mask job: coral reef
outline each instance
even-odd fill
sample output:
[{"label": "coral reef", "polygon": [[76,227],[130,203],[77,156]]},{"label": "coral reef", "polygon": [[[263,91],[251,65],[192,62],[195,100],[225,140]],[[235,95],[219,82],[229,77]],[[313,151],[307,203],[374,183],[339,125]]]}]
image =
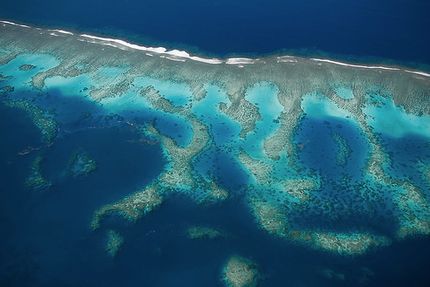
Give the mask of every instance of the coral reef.
[{"label": "coral reef", "polygon": [[106,216],[110,214],[117,214],[132,222],[136,221],[144,215],[150,212],[159,206],[160,206],[163,201],[163,197],[159,193],[156,186],[150,185],[144,189],[126,197],[118,202],[112,204],[108,204],[103,206],[95,211],[91,223],[91,228],[94,230],[99,229],[101,220]]},{"label": "coral reef", "polygon": [[172,102],[167,99],[163,98],[157,90],[152,86],[148,86],[140,91],[141,96],[148,100],[155,109],[161,110],[168,113],[179,113],[183,110],[182,109],[175,106],[174,106]]},{"label": "coral reef", "polygon": [[[243,194],[257,224],[271,234],[312,248],[347,256],[363,254],[369,249],[389,244],[391,240],[398,240],[419,234],[430,235],[430,207],[427,189],[430,175],[427,158],[417,168],[424,184],[417,182],[410,178],[396,176],[390,168],[393,159],[382,138],[381,131],[376,128],[374,114],[369,113],[369,107],[383,107],[388,102],[402,113],[401,119],[420,119],[424,123],[430,113],[430,81],[426,74],[400,67],[382,68],[342,64],[310,58],[270,56],[254,60],[246,66],[227,60],[209,64],[212,60],[137,50],[118,42],[86,37],[78,34],[65,37],[49,37],[41,30],[10,25],[1,25],[0,45],[8,52],[0,57],[0,65],[7,64],[21,54],[29,51],[47,54],[59,61],[54,67],[28,74],[31,85],[41,93],[46,89],[48,81],[56,78],[86,80],[81,96],[99,104],[104,113],[117,115],[136,128],[154,143],[160,144],[168,163],[163,171],[151,185],[114,203],[106,205],[95,211],[91,226],[96,230],[105,216],[116,213],[133,222],[158,207],[169,194],[180,193],[201,204],[213,204]],[[336,182],[311,169],[298,158],[304,146],[295,142],[295,138],[300,132],[302,120],[314,116],[322,121],[337,118],[357,128],[365,141],[368,152],[363,171],[358,179],[344,176]],[[27,99],[13,99],[7,94],[13,92],[12,76],[2,72],[1,81],[5,83],[0,92],[5,104],[25,111],[41,132],[44,143],[48,145],[55,139],[58,127],[52,116],[44,112],[42,108]],[[215,162],[209,162],[207,175],[195,167],[198,156],[212,150],[229,155],[247,176],[242,188],[229,188],[215,179],[220,169]],[[358,215],[377,222],[383,212],[399,225],[390,234],[381,234],[359,224]],[[346,167],[352,153],[350,142],[339,133],[333,132],[332,136],[337,153],[336,162],[340,171]],[[96,163],[83,152],[73,155],[69,168],[73,176],[84,175],[94,170]],[[220,127],[195,112],[192,108],[213,98],[207,95],[211,84],[226,97],[202,110],[218,121]],[[192,130],[191,141],[180,144],[176,137],[178,121]],[[272,92],[262,92],[257,101],[248,95],[251,88],[262,83],[267,83],[274,88]],[[40,160],[34,164],[32,180],[34,186],[48,185],[40,175]],[[249,262],[240,258],[232,258],[234,268],[254,270]],[[340,231],[327,223],[334,224],[343,220],[353,221],[348,231]],[[237,138],[226,139],[221,144],[214,139],[240,127]],[[319,221],[320,225],[315,224],[307,229],[300,220]],[[193,233],[211,237],[212,231],[199,229]],[[171,121],[164,130],[161,123],[164,116]],[[27,63],[20,70],[34,69],[33,63]],[[307,110],[305,103],[314,102],[313,110]]]},{"label": "coral reef", "polygon": [[186,231],[188,238],[193,239],[210,239],[221,238],[227,236],[225,232],[221,230],[215,228],[204,226],[191,226],[193,227],[189,227]]},{"label": "coral reef", "polygon": [[51,187],[51,182],[44,177],[41,170],[41,164],[43,160],[43,158],[41,155],[37,155],[33,160],[31,164],[29,177],[27,177],[25,181],[25,185],[29,188],[37,190],[44,190],[49,189],[50,185]]},{"label": "coral reef", "polygon": [[345,279],[345,274],[339,272],[329,268],[322,268],[317,272],[320,274],[324,277],[331,280],[333,279],[339,281],[344,281]]},{"label": "coral reef", "polygon": [[352,152],[352,151],[347,142],[346,139],[337,133],[333,133],[333,138],[338,148],[338,151],[336,157],[336,161],[339,166],[343,166],[347,164],[348,159]]},{"label": "coral reef", "polygon": [[51,144],[57,134],[57,129],[58,129],[56,121],[52,117],[52,116],[45,113],[42,109],[37,106],[26,100],[6,100],[2,102],[7,106],[12,108],[16,108],[22,110],[27,113],[35,125],[40,131],[42,136],[42,141],[47,144]]},{"label": "coral reef", "polygon": [[421,162],[419,162],[418,166],[418,170],[422,173],[422,177],[427,183],[430,187],[430,164],[427,164],[427,165]]},{"label": "coral reef", "polygon": [[67,173],[73,177],[85,176],[96,170],[97,166],[95,160],[94,160],[85,152],[81,150],[74,152],[69,160],[67,171]]},{"label": "coral reef", "polygon": [[220,110],[233,119],[237,121],[241,124],[242,128],[240,135],[241,137],[245,137],[247,134],[255,129],[256,122],[261,119],[260,115],[257,108],[252,104],[243,98],[238,101],[236,101],[228,107],[225,103],[220,103]]},{"label": "coral reef", "polygon": [[7,85],[8,86],[4,86],[0,88],[0,95],[6,95],[13,92],[15,90],[13,86]]},{"label": "coral reef", "polygon": [[36,69],[36,66],[29,64],[24,64],[20,66],[19,69],[21,71],[29,71],[34,69],[35,67]]},{"label": "coral reef", "polygon": [[116,231],[112,230],[108,230],[107,233],[106,244],[105,249],[108,254],[112,257],[115,257],[118,253],[122,246],[124,242],[124,238]]},{"label": "coral reef", "polygon": [[231,287],[250,287],[257,286],[259,280],[261,276],[258,270],[258,266],[254,262],[249,259],[239,256],[230,257],[223,270],[222,274],[222,278],[226,286]]}]

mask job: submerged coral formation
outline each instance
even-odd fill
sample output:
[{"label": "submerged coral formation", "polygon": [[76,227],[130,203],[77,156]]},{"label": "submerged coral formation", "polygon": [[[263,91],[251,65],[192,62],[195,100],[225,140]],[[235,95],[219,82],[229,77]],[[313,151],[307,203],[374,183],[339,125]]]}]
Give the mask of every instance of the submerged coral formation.
[{"label": "submerged coral formation", "polygon": [[226,286],[231,287],[250,287],[257,286],[259,280],[261,276],[259,272],[258,267],[252,260],[239,256],[230,257],[225,266],[222,273],[222,278]]},{"label": "submerged coral formation", "polygon": [[427,183],[430,187],[430,164],[425,164],[420,162],[418,165],[418,170],[422,173],[422,177]]},{"label": "submerged coral formation", "polygon": [[85,152],[80,150],[73,153],[69,161],[68,167],[67,169],[67,173],[71,175],[72,177],[85,176],[96,170],[97,166],[95,160],[94,160]]},{"label": "submerged coral formation", "polygon": [[[397,170],[392,167],[398,153],[407,156],[405,151],[395,150],[394,142],[412,135],[421,137],[428,145],[430,137],[430,78],[428,74],[404,68],[357,65],[312,58],[274,56],[245,61],[200,58],[176,51],[137,48],[124,42],[85,35],[66,34],[59,37],[48,37],[42,30],[6,25],[1,26],[0,44],[10,53],[2,58],[0,69],[4,103],[27,112],[42,134],[43,141],[48,144],[54,142],[58,129],[57,124],[43,107],[55,108],[67,128],[76,123],[67,121],[68,109],[58,104],[50,91],[61,91],[65,97],[79,97],[97,105],[97,117],[110,116],[136,129],[149,143],[160,144],[167,163],[163,171],[146,188],[96,210],[91,225],[93,229],[99,228],[104,217],[110,214],[117,214],[131,221],[135,221],[158,207],[171,194],[182,194],[200,204],[222,204],[241,196],[260,227],[275,236],[312,248],[347,256],[360,255],[373,248],[387,245],[392,241],[419,234],[430,235],[429,157],[422,149]],[[73,155],[69,169],[72,175],[84,175],[94,170],[96,163],[83,152]],[[28,88],[37,90],[39,94],[32,101],[15,91]],[[235,258],[231,268],[254,270],[246,260]],[[217,235],[216,230],[192,229],[192,237]],[[24,69],[17,80],[7,72]],[[317,137],[326,130],[330,133],[327,141]],[[28,50],[38,54],[39,62],[27,55]],[[35,171],[34,182],[43,185],[43,180]],[[40,62],[49,63],[40,68]]]},{"label": "submerged coral formation", "polygon": [[212,239],[224,237],[227,235],[224,231],[212,227],[202,226],[191,226],[193,227],[189,227],[186,231],[188,238],[193,239]]},{"label": "submerged coral formation", "polygon": [[254,213],[259,224],[266,230],[272,234],[285,238],[302,245],[308,246],[312,248],[336,253],[340,255],[356,255],[363,254],[371,248],[387,245],[391,242],[388,238],[367,233],[359,232],[348,233],[301,230],[294,229],[288,221],[288,219],[279,207],[263,202],[253,201]]},{"label": "submerged coral formation", "polygon": [[42,141],[48,144],[52,143],[57,134],[57,128],[58,130],[57,124],[53,118],[45,112],[39,107],[33,104],[27,100],[7,100],[3,102],[7,107],[16,108],[22,110],[27,113],[35,125],[40,131],[42,136]]},{"label": "submerged coral formation", "polygon": [[30,170],[30,174],[28,176],[25,181],[25,185],[29,188],[37,190],[44,190],[48,189],[51,185],[51,182],[44,177],[41,170],[41,164],[43,160],[43,158],[41,155],[37,155],[33,160],[31,164]]},{"label": "submerged coral formation", "polygon": [[35,68],[36,68],[36,66],[29,64],[24,64],[20,66],[19,69],[19,70],[24,71],[29,71]]},{"label": "submerged coral formation", "polygon": [[333,279],[339,281],[344,281],[345,279],[345,274],[339,272],[329,268],[322,268],[317,272],[320,274],[324,277],[331,280]]},{"label": "submerged coral formation", "polygon": [[338,148],[338,150],[336,158],[337,164],[340,166],[345,166],[347,162],[350,155],[352,151],[347,142],[342,136],[337,133],[333,133],[333,138]]},{"label": "submerged coral formation", "polygon": [[0,95],[7,95],[9,93],[13,92],[15,90],[13,86],[12,86],[6,85],[8,86],[4,86],[0,88]]},{"label": "submerged coral formation", "polygon": [[93,217],[91,224],[91,228],[94,230],[100,228],[100,221],[107,215],[114,213],[116,213],[122,216],[126,219],[130,221],[135,221],[142,217],[145,214],[150,212],[154,209],[158,207],[163,201],[163,197],[159,193],[156,186],[150,185],[142,190],[135,193],[123,199],[116,203],[105,205],[96,211]]},{"label": "submerged coral formation", "polygon": [[108,230],[107,233],[106,244],[105,249],[108,254],[112,257],[115,257],[121,248],[124,242],[124,238],[116,231],[112,230]]}]

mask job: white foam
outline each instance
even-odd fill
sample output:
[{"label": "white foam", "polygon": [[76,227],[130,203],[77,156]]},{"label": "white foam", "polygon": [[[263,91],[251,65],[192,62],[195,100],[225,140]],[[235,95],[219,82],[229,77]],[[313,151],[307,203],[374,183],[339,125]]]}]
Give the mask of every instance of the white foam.
[{"label": "white foam", "polygon": [[390,70],[391,71],[402,71],[408,73],[410,73],[426,77],[430,77],[430,74],[428,73],[417,71],[410,70],[383,66],[368,66],[364,65],[350,64],[342,62],[334,61],[326,59],[311,58],[313,61],[329,63],[343,66],[359,68],[370,69]]},{"label": "white foam", "polygon": [[406,72],[410,73],[415,74],[426,77],[430,77],[430,74],[428,73],[421,72],[417,71],[407,70],[403,70]]},{"label": "white foam", "polygon": [[183,58],[210,64],[220,64],[224,61],[214,58],[204,58],[195,56],[191,56],[190,54],[185,51],[177,50],[176,49],[168,51],[165,47],[147,47],[129,43],[123,40],[118,39],[101,37],[86,34],[82,34],[79,36],[89,39],[100,41],[100,44],[105,44],[105,42],[115,43],[128,48],[136,50],[151,52],[159,54],[165,54],[177,57],[175,60],[178,58]]},{"label": "white foam", "polygon": [[175,50],[167,51],[166,54],[168,54],[178,57],[189,58],[190,56],[190,54],[185,51],[178,50],[174,49]]},{"label": "white foam", "polygon": [[52,31],[64,34],[71,35],[75,35],[71,32],[59,29],[53,29],[55,30],[50,30]]},{"label": "white foam", "polygon": [[281,59],[276,61],[279,63],[296,63],[299,61],[292,59]]},{"label": "white foam", "polygon": [[370,66],[364,65],[350,64],[342,62],[335,61],[326,59],[312,58],[310,59],[314,61],[328,63],[342,66],[359,68],[370,69],[379,69],[384,70],[399,71],[402,69],[397,68],[381,66]]},{"label": "white foam", "polygon": [[284,62],[282,63],[297,63],[298,61],[298,60],[294,58],[296,57],[286,55],[284,56],[280,56],[276,57],[278,63]]},{"label": "white foam", "polygon": [[161,58],[165,58],[166,59],[175,61],[184,62],[187,60],[182,58],[178,58],[162,55],[160,55]]},{"label": "white foam", "polygon": [[204,58],[196,56],[191,56],[190,59],[192,60],[201,62],[211,64],[222,64],[223,62],[222,60],[215,58]]},{"label": "white foam", "polygon": [[[123,50],[127,50],[125,48],[120,46],[108,43],[104,43],[101,45],[108,46],[116,48]],[[92,43],[96,43],[94,42],[89,42]]]},{"label": "white foam", "polygon": [[[115,43],[128,48],[136,50],[145,51],[149,51],[157,53],[164,53],[166,52],[166,48],[162,47],[157,47],[155,48],[151,47],[147,47],[134,44],[126,42],[126,41],[118,39],[101,37],[85,34],[81,34],[80,37],[86,38],[99,41],[103,43],[100,44],[104,44],[106,42]],[[94,42],[92,43],[96,43],[98,42]]]},{"label": "white foam", "polygon": [[25,28],[31,28],[31,27],[27,25],[19,24],[8,21],[0,21],[2,23],[11,25],[16,26],[22,27]]},{"label": "white foam", "polygon": [[107,42],[98,42],[94,40],[90,39],[85,39],[79,38],[76,40],[82,41],[80,42],[85,42],[93,44],[96,44],[104,46],[108,46],[123,50],[127,50],[127,48],[120,45]]},{"label": "white foam", "polygon": [[226,62],[225,63],[229,65],[239,65],[250,64],[254,64],[255,62],[255,60],[254,59],[246,58],[228,58]]}]

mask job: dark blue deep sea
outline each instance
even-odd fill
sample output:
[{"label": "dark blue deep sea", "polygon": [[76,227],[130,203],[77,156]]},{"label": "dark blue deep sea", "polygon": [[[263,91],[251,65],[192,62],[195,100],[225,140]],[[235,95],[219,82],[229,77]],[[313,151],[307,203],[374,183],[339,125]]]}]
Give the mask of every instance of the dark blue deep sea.
[{"label": "dark blue deep sea", "polygon": [[160,45],[172,48],[179,48],[217,55],[245,54],[258,55],[284,50],[297,54],[334,55],[338,58],[352,58],[362,61],[375,57],[389,61],[422,64],[430,64],[428,28],[430,24],[430,2],[426,0],[330,0],[326,1],[310,0],[258,0],[240,1],[222,0],[144,1],[136,0],[114,1],[99,0],[87,1],[83,0],[69,1],[39,0],[2,0],[0,8],[0,18],[18,21],[35,25],[54,27],[62,27],[124,38],[145,44]]}]

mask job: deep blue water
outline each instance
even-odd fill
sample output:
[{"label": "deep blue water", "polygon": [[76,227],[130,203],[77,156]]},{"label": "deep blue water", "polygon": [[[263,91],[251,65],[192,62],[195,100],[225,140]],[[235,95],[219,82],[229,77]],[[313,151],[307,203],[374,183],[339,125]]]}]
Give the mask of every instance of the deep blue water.
[{"label": "deep blue water", "polygon": [[430,163],[430,140],[421,136],[412,134],[409,134],[401,138],[395,138],[385,137],[384,141],[391,159],[391,169],[393,174],[401,178],[410,178],[415,182],[421,185],[426,190],[425,184],[421,176],[416,173],[416,168],[419,163],[424,164]]},{"label": "deep blue water", "polygon": [[[362,179],[367,153],[367,143],[365,138],[358,128],[349,121],[332,117],[328,117],[321,119],[316,119],[308,116],[303,119],[301,123],[295,139],[297,143],[302,145],[301,150],[299,147],[299,159],[308,167],[319,172],[320,175],[331,180],[339,180],[344,177],[347,176],[354,180],[358,180]],[[350,149],[344,164],[337,162],[336,156],[340,148],[333,139],[334,133],[345,140],[346,148]]]},{"label": "deep blue water", "polygon": [[327,1],[307,0],[260,0],[238,1],[222,0],[212,1],[190,0],[143,1],[135,0],[121,1],[85,0],[67,1],[41,0],[3,0],[1,4],[0,18],[53,27],[67,27],[79,30],[118,36],[147,44],[160,44],[169,47],[181,47],[217,55],[270,53],[281,50],[293,50],[297,53],[314,54],[320,51],[344,57],[352,56],[357,57],[362,61],[370,56],[401,62],[407,61],[423,64],[430,64],[428,28],[430,24],[430,2],[426,0],[331,0]]},{"label": "deep blue water", "polygon": [[[369,151],[367,140],[355,124],[351,121],[339,118],[331,117],[315,118],[308,115],[303,118],[296,133],[295,140],[297,144],[299,160],[305,166],[322,177],[322,185],[320,191],[312,196],[335,206],[334,210],[327,211],[325,206],[306,205],[297,209],[289,215],[301,226],[312,228],[328,229],[338,232],[358,230],[369,230],[374,233],[392,236],[398,227],[397,222],[391,214],[386,214],[385,207],[392,205],[390,192],[384,190],[386,198],[362,200],[362,192],[371,192],[372,188],[370,183],[365,181],[365,166]],[[339,146],[334,139],[334,134],[344,139],[346,147],[349,151],[345,156],[345,163],[338,163],[336,156],[339,152]],[[417,175],[415,169],[413,173]]]}]

